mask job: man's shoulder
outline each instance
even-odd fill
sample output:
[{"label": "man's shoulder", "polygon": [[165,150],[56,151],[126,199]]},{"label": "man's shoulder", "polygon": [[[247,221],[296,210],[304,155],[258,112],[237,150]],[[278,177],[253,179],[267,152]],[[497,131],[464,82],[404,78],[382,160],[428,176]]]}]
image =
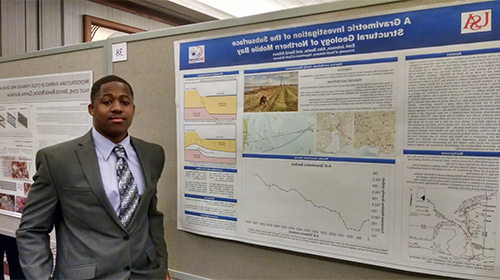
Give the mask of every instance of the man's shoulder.
[{"label": "man's shoulder", "polygon": [[132,137],[131,135],[131,139],[132,145],[137,146],[137,145],[146,147],[150,148],[163,149],[162,146],[156,143],[146,141],[142,139],[136,137]]}]

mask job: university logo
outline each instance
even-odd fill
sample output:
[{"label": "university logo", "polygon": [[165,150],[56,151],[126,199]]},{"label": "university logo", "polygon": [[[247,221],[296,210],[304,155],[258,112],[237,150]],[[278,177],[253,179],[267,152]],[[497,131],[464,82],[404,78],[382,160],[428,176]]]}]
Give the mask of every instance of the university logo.
[{"label": "university logo", "polygon": [[204,51],[205,46],[203,45],[199,45],[201,46],[195,46],[189,47],[189,64],[196,63],[200,63],[205,62],[205,49]]},{"label": "university logo", "polygon": [[466,12],[461,14],[461,32],[462,34],[478,32],[482,32],[491,31],[491,25],[492,15],[491,10],[483,10],[481,11]]}]

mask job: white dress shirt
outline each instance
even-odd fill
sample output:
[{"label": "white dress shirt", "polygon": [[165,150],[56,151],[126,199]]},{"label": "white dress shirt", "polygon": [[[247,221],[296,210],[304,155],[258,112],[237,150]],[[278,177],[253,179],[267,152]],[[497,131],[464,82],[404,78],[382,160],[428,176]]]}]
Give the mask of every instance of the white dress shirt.
[{"label": "white dress shirt", "polygon": [[[116,214],[119,216],[120,210],[120,197],[118,187],[116,168],[117,157],[113,151],[113,148],[117,145],[102,135],[93,128],[92,129],[92,135],[99,166],[102,183],[107,196]],[[142,169],[137,155],[130,142],[130,136],[129,135],[122,141],[119,144],[123,146],[125,150],[127,162],[133,175],[138,187],[138,191],[140,196],[144,193],[145,187],[145,183]]]}]

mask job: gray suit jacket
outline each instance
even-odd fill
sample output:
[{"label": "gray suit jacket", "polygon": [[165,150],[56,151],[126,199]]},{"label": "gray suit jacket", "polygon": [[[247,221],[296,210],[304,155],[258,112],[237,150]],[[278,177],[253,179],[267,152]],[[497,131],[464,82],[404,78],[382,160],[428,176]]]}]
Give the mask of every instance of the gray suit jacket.
[{"label": "gray suit jacket", "polygon": [[146,183],[146,189],[127,230],[122,226],[107,197],[102,184],[99,168],[91,132],[80,138],[42,149],[37,153],[36,160],[37,171],[23,213],[20,226],[16,233],[22,269],[28,279],[48,279],[53,267],[48,235],[55,225],[57,245],[57,255],[54,275],[54,279],[164,279],[168,256],[164,239],[163,214],[157,210],[157,184],[164,166],[164,151],[161,146],[149,143],[136,138],[131,138],[131,142],[140,160]]}]

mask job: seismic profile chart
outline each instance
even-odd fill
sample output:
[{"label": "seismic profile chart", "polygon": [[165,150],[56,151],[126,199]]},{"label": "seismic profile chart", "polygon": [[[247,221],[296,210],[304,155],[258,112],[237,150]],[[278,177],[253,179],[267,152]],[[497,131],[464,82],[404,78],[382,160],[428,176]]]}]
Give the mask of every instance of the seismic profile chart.
[{"label": "seismic profile chart", "polygon": [[5,130],[6,126],[6,119],[1,113],[0,111],[0,128],[4,128]]},{"label": "seismic profile chart", "polygon": [[327,113],[318,113],[316,123],[316,152],[325,154],[368,157],[394,157],[395,133],[395,111],[381,111],[379,112],[349,112]]},{"label": "seismic profile chart", "polygon": [[243,125],[243,151],[247,153],[295,154],[312,154],[314,150],[314,138],[315,114],[299,113],[280,113],[258,114],[244,114]]},{"label": "seismic profile chart", "polygon": [[226,81],[203,82],[197,83],[186,83],[184,86],[184,119],[189,121],[204,120],[236,119],[237,84],[237,80],[228,80]]},{"label": "seismic profile chart", "polygon": [[0,129],[15,130],[24,130],[24,131],[28,130],[29,122],[30,111],[30,107],[26,106],[13,104],[14,105],[9,105],[5,107],[0,105]]},{"label": "seismic profile chart", "polygon": [[494,265],[495,261],[496,231],[496,208],[497,192],[485,191],[467,191],[427,188],[410,188],[409,237],[409,253],[410,257],[423,259],[427,258],[437,260],[441,262],[461,262],[471,264]]},{"label": "seismic profile chart", "polygon": [[245,177],[245,216],[247,227],[272,224],[271,231],[278,231],[284,229],[299,228],[305,232],[318,232],[318,238],[335,240],[339,238],[346,238],[346,242],[379,246],[385,248],[388,243],[387,229],[388,197],[390,182],[391,166],[385,165],[369,165],[348,163],[295,161],[282,160],[278,161],[256,160],[248,160],[246,164]]},{"label": "seismic profile chart", "polygon": [[215,125],[185,125],[184,136],[184,153],[186,162],[203,162],[232,164],[236,164],[236,142],[235,138],[236,132],[235,125],[231,124],[217,124]]}]

